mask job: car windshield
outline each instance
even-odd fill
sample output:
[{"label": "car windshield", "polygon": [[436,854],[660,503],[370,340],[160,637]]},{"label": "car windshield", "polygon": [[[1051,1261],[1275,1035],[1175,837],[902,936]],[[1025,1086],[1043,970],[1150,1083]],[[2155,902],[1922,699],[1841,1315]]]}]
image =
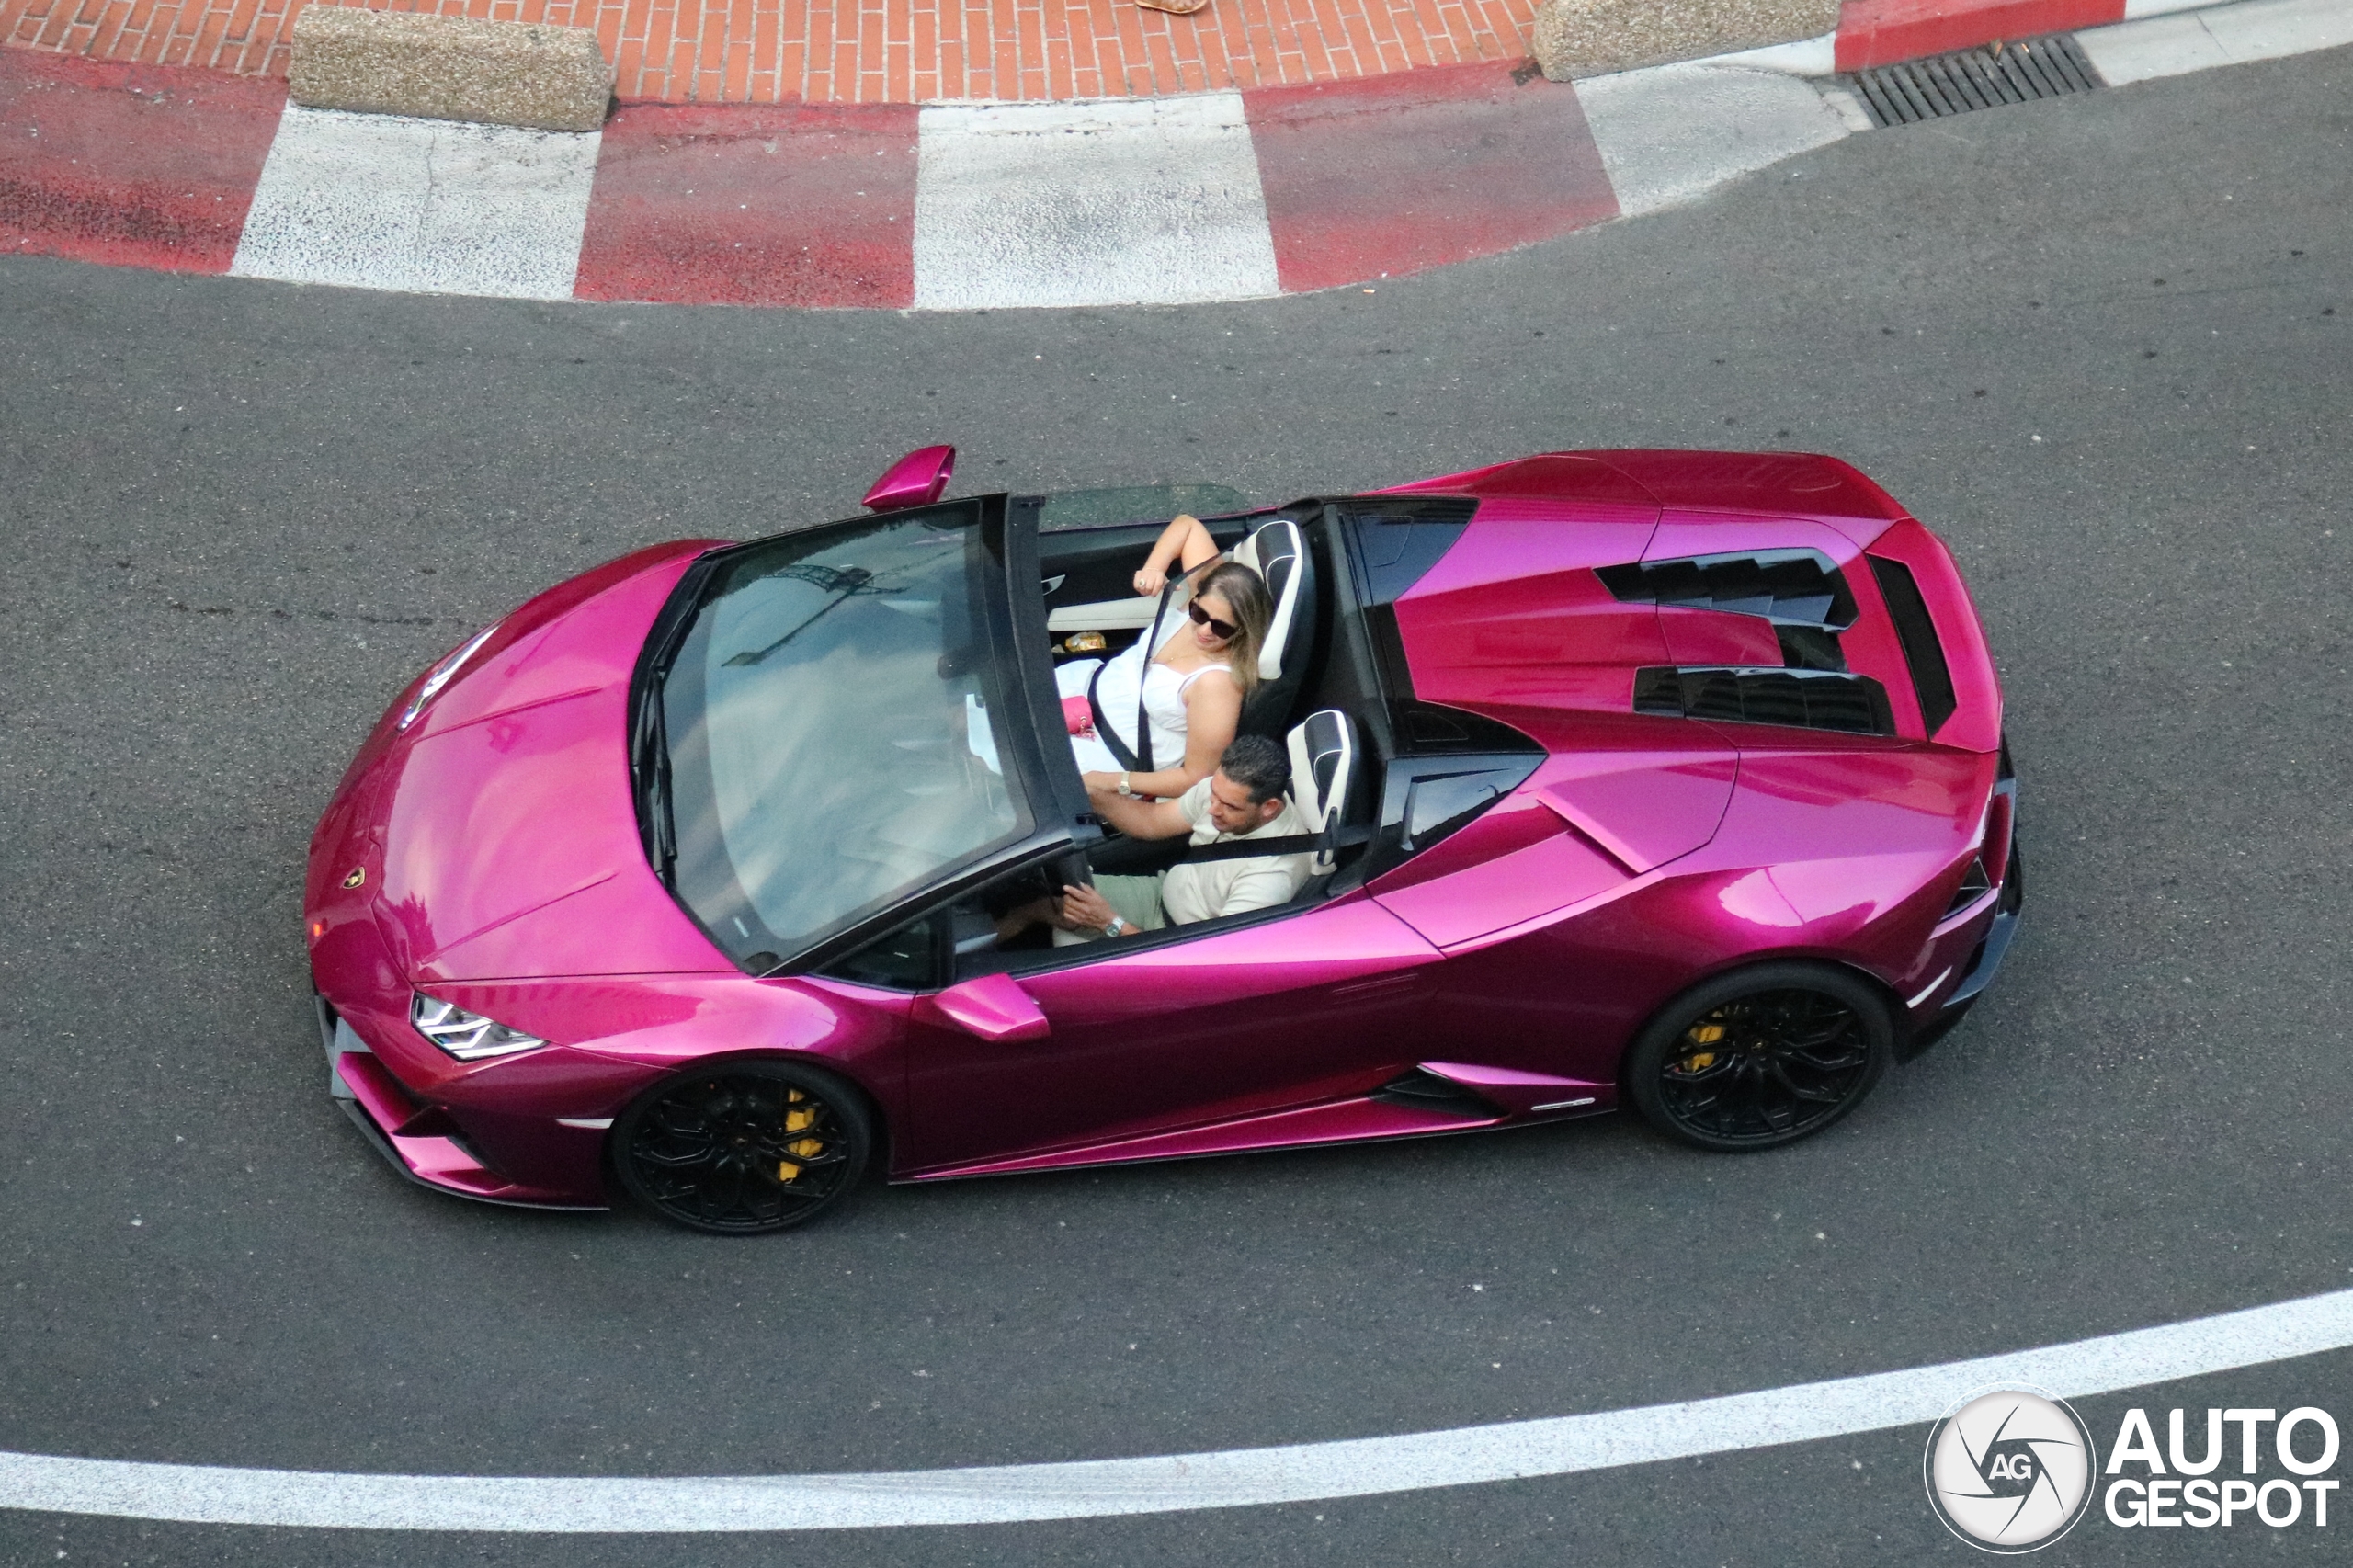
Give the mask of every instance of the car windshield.
[{"label": "car windshield", "polygon": [[961,504],[788,536],[744,550],[714,572],[662,686],[678,894],[733,957],[788,956],[832,928],[886,906],[949,868],[1026,834],[1029,812],[1001,765],[990,716],[1000,705],[987,586],[1003,571],[985,547],[975,512]]}]

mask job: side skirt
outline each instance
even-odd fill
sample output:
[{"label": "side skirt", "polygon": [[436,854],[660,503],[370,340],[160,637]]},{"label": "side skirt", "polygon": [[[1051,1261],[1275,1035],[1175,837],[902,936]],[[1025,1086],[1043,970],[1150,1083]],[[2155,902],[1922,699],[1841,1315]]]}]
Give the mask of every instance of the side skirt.
[{"label": "side skirt", "polygon": [[1419,1138],[1580,1119],[1610,1111],[1614,1107],[1599,1104],[1554,1115],[1514,1116],[1490,1105],[1474,1111],[1407,1103],[1378,1094],[1253,1116],[1185,1130],[1115,1140],[1039,1153],[967,1163],[916,1172],[896,1180],[920,1182],[1123,1164],[1154,1163],[1223,1154]]}]

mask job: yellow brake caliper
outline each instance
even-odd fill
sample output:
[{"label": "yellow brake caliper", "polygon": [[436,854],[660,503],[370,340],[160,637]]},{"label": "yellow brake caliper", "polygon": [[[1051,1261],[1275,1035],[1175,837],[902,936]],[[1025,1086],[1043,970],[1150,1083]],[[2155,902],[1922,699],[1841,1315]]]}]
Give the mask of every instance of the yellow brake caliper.
[{"label": "yellow brake caliper", "polygon": [[[1687,1030],[1686,1040],[1694,1045],[1704,1046],[1712,1045],[1722,1040],[1727,1031],[1723,1025],[1702,1021]],[[1694,1074],[1702,1072],[1713,1065],[1716,1060],[1716,1052],[1709,1050],[1687,1055],[1680,1064],[1683,1071]]]},{"label": "yellow brake caliper", "polygon": [[[801,1132],[812,1126],[818,1117],[815,1107],[807,1103],[807,1096],[801,1090],[788,1090],[788,1108],[784,1121],[784,1131],[788,1133]],[[786,1145],[786,1152],[805,1161],[821,1154],[826,1147],[821,1138],[801,1138]],[[790,1161],[780,1161],[778,1169],[779,1180],[785,1182],[794,1181],[801,1175],[803,1167]]]}]

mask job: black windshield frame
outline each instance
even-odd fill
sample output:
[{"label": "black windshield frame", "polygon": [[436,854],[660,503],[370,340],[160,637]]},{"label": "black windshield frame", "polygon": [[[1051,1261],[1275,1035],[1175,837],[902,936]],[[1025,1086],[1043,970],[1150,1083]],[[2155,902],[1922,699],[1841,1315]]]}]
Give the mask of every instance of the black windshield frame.
[{"label": "black windshield frame", "polygon": [[[641,651],[631,688],[631,756],[633,792],[648,860],[680,907],[717,947],[748,972],[784,975],[820,968],[925,909],[1019,866],[1100,838],[1067,735],[1052,676],[1034,521],[1009,512],[1004,494],[847,519],[719,548],[698,558],[675,588]],[[1025,833],[942,869],[935,878],[795,939],[793,950],[756,963],[715,932],[677,889],[669,741],[665,732],[664,686],[703,608],[733,562],[788,536],[814,544],[812,535],[856,533],[877,524],[920,519],[973,528],[979,549],[995,569],[973,573],[974,611],[988,647],[993,736],[1000,761],[1029,821]]]}]

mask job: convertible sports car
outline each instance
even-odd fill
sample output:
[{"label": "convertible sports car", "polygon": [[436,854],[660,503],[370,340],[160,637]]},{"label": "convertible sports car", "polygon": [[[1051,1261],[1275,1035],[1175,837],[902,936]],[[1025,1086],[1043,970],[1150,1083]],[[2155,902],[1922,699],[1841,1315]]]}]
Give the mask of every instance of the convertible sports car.
[{"label": "convertible sports car", "polygon": [[1115,940],[1000,948],[993,917],[1014,891],[1199,852],[1120,838],[1091,814],[1056,693],[1055,663],[1137,637],[1158,608],[1127,583],[1167,515],[1240,505],[1213,487],[944,499],[953,449],[910,453],[869,493],[870,516],[736,544],[692,540],[646,549],[550,589],[449,653],[400,695],[352,763],[312,840],[305,915],[332,1090],[377,1148],[423,1185],[493,1203],[603,1208],[609,1178],[670,1220],[712,1232],[764,1232],[804,1221],[851,1189],[872,1159],[910,1181],[1509,1127],[1633,1107],[1665,1133],[1710,1150],[1759,1149],[1820,1131],[1969,1009],[2004,958],[2023,893],[1999,689],[1977,616],[1947,549],[1870,479],[1826,456],[1634,450],[1546,454],[1382,491],[1204,517],[1216,539],[1266,576],[1277,608],[1243,729],[1287,739],[1319,873],[1284,906]]}]

